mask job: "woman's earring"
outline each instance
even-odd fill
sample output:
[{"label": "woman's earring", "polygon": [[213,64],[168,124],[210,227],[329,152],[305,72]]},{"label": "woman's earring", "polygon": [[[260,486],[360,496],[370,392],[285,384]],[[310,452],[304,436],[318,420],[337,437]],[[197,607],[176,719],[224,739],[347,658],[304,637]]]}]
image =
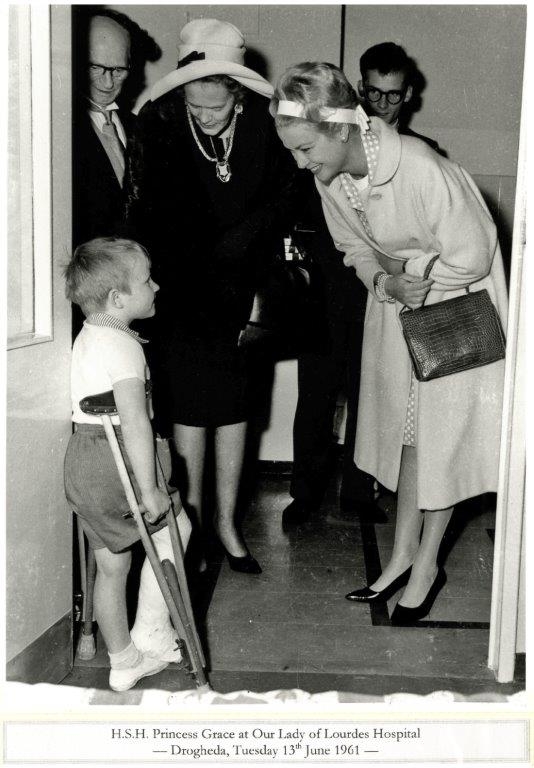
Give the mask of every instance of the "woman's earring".
[{"label": "woman's earring", "polygon": [[238,103],[236,103],[234,107],[234,111],[236,115],[239,114],[241,114],[243,112],[243,108],[242,104]]}]

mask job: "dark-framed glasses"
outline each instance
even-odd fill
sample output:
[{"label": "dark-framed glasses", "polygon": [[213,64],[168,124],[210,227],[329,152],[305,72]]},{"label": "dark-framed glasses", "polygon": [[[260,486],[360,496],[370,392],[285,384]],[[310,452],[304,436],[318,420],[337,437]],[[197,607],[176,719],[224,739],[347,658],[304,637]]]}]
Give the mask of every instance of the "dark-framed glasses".
[{"label": "dark-framed glasses", "polygon": [[397,105],[402,101],[406,93],[406,89],[384,91],[371,85],[365,85],[363,86],[366,97],[370,102],[375,103],[379,101],[385,95],[387,102],[391,105]]},{"label": "dark-framed glasses", "polygon": [[96,78],[104,76],[105,74],[109,72],[113,79],[118,80],[124,79],[129,74],[129,67],[119,67],[121,66],[111,67],[93,63],[89,63],[89,73],[91,77]]}]

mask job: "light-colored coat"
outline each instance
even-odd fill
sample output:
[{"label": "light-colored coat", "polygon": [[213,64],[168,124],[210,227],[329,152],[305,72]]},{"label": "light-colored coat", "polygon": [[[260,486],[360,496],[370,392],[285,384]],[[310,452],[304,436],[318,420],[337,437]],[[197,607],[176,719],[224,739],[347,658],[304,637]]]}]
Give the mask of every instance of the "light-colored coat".
[{"label": "light-colored coat", "polygon": [[[438,155],[420,140],[400,135],[380,120],[373,118],[370,123],[380,142],[378,164],[364,204],[373,239],[364,230],[357,212],[351,208],[338,176],[327,186],[316,180],[330,232],[338,249],[344,252],[344,264],[354,268],[369,291],[365,323],[355,462],[391,491],[397,488],[411,376],[411,364],[398,316],[403,305],[377,301],[372,279],[389,258],[405,261],[405,273],[422,278],[427,263],[434,255],[439,255],[430,275],[434,282],[425,304],[431,304],[461,295],[469,284],[471,290],[487,289],[505,327],[507,311],[507,293],[496,228],[484,202],[471,177],[459,165]],[[460,501],[497,488],[504,360],[493,364],[426,382],[415,382],[415,417],[417,456],[417,502],[420,509],[442,509]]]}]

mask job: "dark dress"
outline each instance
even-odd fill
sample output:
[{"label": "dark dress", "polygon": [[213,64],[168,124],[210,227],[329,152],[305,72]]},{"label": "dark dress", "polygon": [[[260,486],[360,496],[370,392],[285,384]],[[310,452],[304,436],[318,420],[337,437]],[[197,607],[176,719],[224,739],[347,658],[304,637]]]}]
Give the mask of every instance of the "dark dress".
[{"label": "dark dress", "polygon": [[[225,184],[216,178],[215,164],[205,159],[194,140],[181,96],[173,91],[141,109],[131,144],[127,186],[127,222],[131,233],[148,248],[152,261],[152,274],[160,288],[156,301],[156,318],[142,329],[150,339],[149,362],[154,378],[156,407],[174,423],[205,427],[236,423],[247,420],[249,408],[249,374],[246,356],[237,345],[239,334],[249,317],[255,291],[263,280],[294,219],[302,176],[276,135],[266,99],[247,90],[243,113],[238,116],[230,159],[232,178]],[[200,131],[196,132],[210,156],[214,156],[211,142]]]}]

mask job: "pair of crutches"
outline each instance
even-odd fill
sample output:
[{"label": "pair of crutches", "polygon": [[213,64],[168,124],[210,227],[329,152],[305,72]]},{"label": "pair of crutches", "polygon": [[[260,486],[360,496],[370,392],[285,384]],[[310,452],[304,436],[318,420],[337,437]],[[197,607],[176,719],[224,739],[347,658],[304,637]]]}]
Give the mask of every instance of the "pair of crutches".
[{"label": "pair of crutches", "polygon": [[[205,659],[195,624],[184,564],[184,553],[175,516],[173,499],[168,487],[156,452],[156,466],[158,486],[168,492],[171,504],[166,516],[175,564],[167,559],[161,561],[148,531],[110,418],[117,413],[113,392],[111,391],[82,399],[80,403],[81,412],[100,417],[132,515],[137,525],[145,551],[170,614],[172,624],[185,645],[190,669],[199,688],[210,688],[205,672]],[[82,658],[90,658],[94,653],[94,638],[92,634],[93,612],[93,600],[92,595],[96,570],[95,554],[89,546],[86,559],[82,530],[79,525],[80,563],[82,570],[82,592],[84,596],[82,615],[82,631],[78,647],[78,655]]]}]

